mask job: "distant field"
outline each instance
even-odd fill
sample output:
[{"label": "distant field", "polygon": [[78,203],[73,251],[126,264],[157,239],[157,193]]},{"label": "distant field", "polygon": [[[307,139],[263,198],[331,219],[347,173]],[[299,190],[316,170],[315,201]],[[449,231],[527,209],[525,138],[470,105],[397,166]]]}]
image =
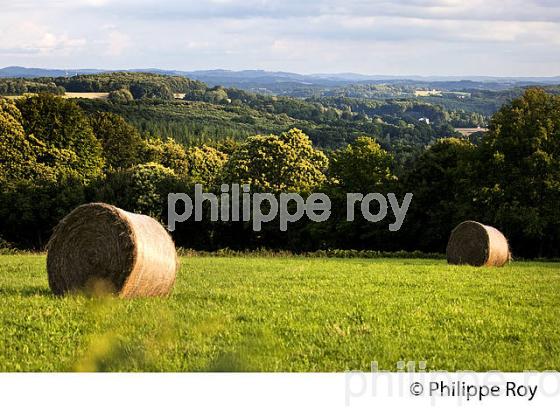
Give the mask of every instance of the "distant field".
[{"label": "distant field", "polygon": [[456,128],[456,131],[460,133],[464,136],[468,136],[467,137],[477,132],[486,132],[489,130],[486,128]]},{"label": "distant field", "polygon": [[369,370],[371,361],[378,361],[381,369],[396,371],[397,360],[426,361],[428,369],[451,370],[497,370],[508,371],[560,369],[560,264],[516,262],[502,269],[490,269],[448,266],[440,260],[398,259],[365,259],[184,257],[174,293],[167,299],[92,299],[82,296],[58,298],[52,296],[47,285],[44,255],[0,256],[0,371],[57,371],[80,370],[153,371],[322,371]]},{"label": "distant field", "polygon": [[[110,93],[104,92],[66,92],[64,96],[66,98],[74,98],[95,99],[107,99],[109,94]],[[7,96],[2,97],[10,99],[15,99],[22,98],[26,96],[37,95],[33,93],[26,93],[25,95]]]},{"label": "distant field", "polygon": [[442,95],[442,91],[438,90],[417,90],[414,92],[415,96],[420,97],[437,96],[441,96]]},{"label": "distant field", "polygon": [[109,93],[105,92],[66,92],[64,96],[66,97],[64,98],[75,98],[94,99],[104,99],[108,98]]}]

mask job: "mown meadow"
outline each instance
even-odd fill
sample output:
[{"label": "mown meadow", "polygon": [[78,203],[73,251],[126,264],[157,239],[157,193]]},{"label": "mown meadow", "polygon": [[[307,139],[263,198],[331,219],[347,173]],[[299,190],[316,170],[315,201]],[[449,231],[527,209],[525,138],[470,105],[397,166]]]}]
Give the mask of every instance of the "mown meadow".
[{"label": "mown meadow", "polygon": [[515,262],[502,269],[448,266],[444,260],[422,259],[352,259],[285,257],[183,257],[174,292],[169,298],[123,300],[109,297],[95,298],[84,296],[54,297],[48,289],[44,254],[0,255],[0,371],[324,371],[369,370],[372,361],[377,361],[380,369],[396,371],[398,361],[425,361],[428,370],[520,371],[560,369],[560,264],[540,262]]}]

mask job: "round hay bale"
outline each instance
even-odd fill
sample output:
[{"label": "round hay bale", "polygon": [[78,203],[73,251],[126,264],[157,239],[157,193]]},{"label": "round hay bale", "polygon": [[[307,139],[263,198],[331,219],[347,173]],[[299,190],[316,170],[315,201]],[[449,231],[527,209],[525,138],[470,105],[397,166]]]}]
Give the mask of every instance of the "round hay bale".
[{"label": "round hay bale", "polygon": [[92,203],[77,207],[61,221],[55,229],[48,245],[47,266],[49,284],[54,294],[59,295],[75,292],[84,292],[92,294],[114,293],[121,297],[152,296],[163,296],[169,294],[174,284],[178,262],[175,246],[167,231],[153,218],[143,215],[130,213],[111,205],[100,203]]},{"label": "round hay bale", "polygon": [[449,264],[460,265],[465,264],[475,266],[493,266],[500,267],[505,265],[509,261],[511,257],[507,240],[503,234],[495,228],[473,221],[467,221],[460,224],[452,231],[447,247],[447,260]]}]

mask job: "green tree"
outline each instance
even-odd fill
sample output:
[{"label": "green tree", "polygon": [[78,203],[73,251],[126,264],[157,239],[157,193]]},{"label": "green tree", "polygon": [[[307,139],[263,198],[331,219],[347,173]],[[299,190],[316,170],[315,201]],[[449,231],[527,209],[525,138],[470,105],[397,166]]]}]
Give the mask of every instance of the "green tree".
[{"label": "green tree", "polygon": [[75,104],[58,97],[47,95],[41,95],[17,101],[18,109],[11,103],[2,102],[0,112],[0,129],[2,136],[0,154],[2,161],[0,172],[3,180],[0,184],[0,231],[5,238],[21,246],[37,248],[43,247],[57,222],[74,207],[85,201],[86,195],[86,184],[102,175],[103,158],[100,144],[94,135],[87,118]]},{"label": "green tree", "polygon": [[136,128],[126,122],[121,116],[110,113],[96,113],[89,119],[95,135],[102,145],[105,159],[106,170],[126,169],[141,162],[141,154],[144,143]]},{"label": "green tree", "polygon": [[[23,119],[20,112],[13,102],[6,100],[0,100],[0,133],[1,137],[0,142],[0,181],[12,185],[22,179],[32,181],[37,180],[54,181],[60,176],[76,178],[80,175],[74,168],[78,167],[79,158],[72,150],[61,148],[50,147],[33,135],[26,135],[22,125]],[[47,157],[52,160],[47,162],[40,161]]]},{"label": "green tree", "polygon": [[387,189],[397,180],[391,171],[393,159],[392,155],[383,149],[373,138],[365,137],[360,137],[344,148],[335,151],[332,155],[329,168],[330,176],[349,192],[359,192],[364,193],[382,189]]},{"label": "green tree", "polygon": [[43,248],[55,224],[76,205],[85,202],[84,174],[80,174],[80,160],[74,151],[66,148],[55,147],[31,135],[26,135],[22,125],[24,118],[13,102],[0,100],[0,229],[1,235],[20,246],[36,248]]},{"label": "green tree", "polygon": [[170,188],[176,183],[177,177],[174,171],[157,163],[148,163],[134,166],[128,169],[115,172],[109,174],[106,180],[96,186],[96,197],[100,200],[111,203],[130,211],[149,215],[154,217],[160,219],[166,207],[167,194],[174,190]]},{"label": "green tree", "polygon": [[203,144],[202,146],[189,148],[186,152],[187,169],[186,176],[191,184],[201,184],[209,188],[214,186],[222,174],[224,166],[227,160],[227,155],[215,148]]},{"label": "green tree", "polygon": [[416,250],[444,252],[451,230],[460,222],[466,219],[477,219],[473,213],[471,192],[473,188],[472,171],[472,161],[476,151],[475,146],[464,139],[450,138],[445,138],[437,141],[426,149],[404,176],[401,190],[414,194],[407,217],[407,224],[404,231],[409,241],[410,248]]},{"label": "green tree", "polygon": [[187,155],[183,146],[170,138],[164,140],[157,138],[149,138],[145,143],[141,153],[142,162],[146,163],[151,162],[160,164],[174,171],[178,175],[185,175],[187,172]]},{"label": "green tree", "polygon": [[131,84],[130,87],[130,91],[134,98],[135,99],[152,98],[156,99],[169,100],[174,100],[174,94],[171,88],[168,84],[162,83],[156,83],[148,81],[139,81]]},{"label": "green tree", "polygon": [[110,101],[117,104],[124,104],[134,100],[134,98],[131,92],[126,88],[120,88],[122,89],[115,90],[110,92],[108,97],[109,101]]},{"label": "green tree", "polygon": [[217,87],[213,89],[206,91],[206,92],[204,96],[205,101],[217,104],[224,103],[228,101],[228,95],[225,89],[221,87]]},{"label": "green tree", "polygon": [[32,179],[14,179],[0,188],[0,235],[20,247],[38,249],[42,250],[47,243],[53,229],[61,219],[77,206],[86,202],[86,188],[81,177],[74,171],[64,168],[53,171],[50,167],[40,166]]},{"label": "green tree", "polygon": [[277,192],[289,191],[298,192],[308,192],[321,185],[326,179],[324,172],[328,165],[328,160],[324,153],[313,148],[311,141],[300,129],[292,129],[278,136],[272,135],[259,135],[248,138],[230,157],[225,167],[225,179],[230,182],[250,184],[254,190]]},{"label": "green tree", "polygon": [[12,101],[4,99],[0,99],[0,184],[13,180],[29,177],[33,170],[36,161],[35,154],[31,145],[26,137],[21,121],[22,121],[21,114],[18,109]]},{"label": "green tree", "polygon": [[543,89],[528,89],[523,96],[505,105],[493,116],[489,131],[482,139],[477,165],[479,188],[475,194],[478,206],[478,212],[484,219],[500,228],[506,233],[513,245],[514,254],[531,256],[540,255],[560,255],[560,241],[560,140],[560,96],[548,94]]},{"label": "green tree", "polygon": [[60,97],[49,94],[38,94],[40,95],[19,99],[16,103],[22,115],[22,123],[25,133],[29,136],[33,135],[37,154],[37,162],[55,168],[64,167],[76,172],[84,181],[88,181],[101,175],[104,163],[101,144],[95,136],[87,117],[81,109],[73,102]]}]

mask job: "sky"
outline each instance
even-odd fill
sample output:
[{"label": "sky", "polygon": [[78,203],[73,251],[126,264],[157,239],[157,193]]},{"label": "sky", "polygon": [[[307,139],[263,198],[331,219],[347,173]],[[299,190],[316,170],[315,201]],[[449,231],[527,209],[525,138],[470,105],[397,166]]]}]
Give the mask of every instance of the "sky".
[{"label": "sky", "polygon": [[304,73],[352,73],[395,75],[433,75],[560,76],[560,0],[206,0],[0,0],[0,67],[18,65],[30,67],[123,69],[132,68],[153,68],[187,70],[218,69],[258,69]]}]

